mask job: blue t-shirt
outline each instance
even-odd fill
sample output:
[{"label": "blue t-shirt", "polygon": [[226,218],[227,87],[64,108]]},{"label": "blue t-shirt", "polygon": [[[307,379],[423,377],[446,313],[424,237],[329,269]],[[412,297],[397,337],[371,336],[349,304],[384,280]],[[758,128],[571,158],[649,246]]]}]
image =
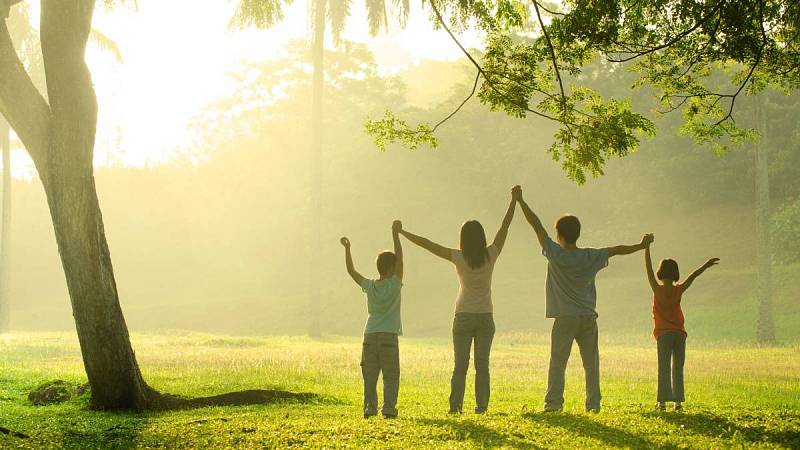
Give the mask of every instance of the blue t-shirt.
[{"label": "blue t-shirt", "polygon": [[572,250],[566,250],[552,240],[548,236],[544,242],[542,253],[548,260],[546,287],[546,318],[554,318],[568,316],[597,316],[596,307],[596,296],[595,277],[598,272],[607,266],[609,257],[607,249],[583,248]]},{"label": "blue t-shirt", "polygon": [[364,279],[361,286],[363,290],[367,295],[368,317],[365,326],[364,334],[382,332],[391,333],[402,335],[402,329],[400,309],[401,305],[401,294],[402,280],[395,275],[390,278],[382,280],[376,280]]}]

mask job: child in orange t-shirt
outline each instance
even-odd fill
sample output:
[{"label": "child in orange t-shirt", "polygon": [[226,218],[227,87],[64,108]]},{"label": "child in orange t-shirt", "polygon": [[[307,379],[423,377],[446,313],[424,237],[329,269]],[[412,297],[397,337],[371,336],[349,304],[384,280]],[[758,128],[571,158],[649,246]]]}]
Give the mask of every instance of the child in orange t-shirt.
[{"label": "child in orange t-shirt", "polygon": [[645,251],[645,264],[649,282],[654,294],[653,302],[654,336],[657,340],[658,360],[658,379],[657,408],[663,412],[666,408],[665,402],[670,401],[675,402],[675,410],[680,411],[685,400],[684,393],[683,367],[685,359],[686,332],[684,326],[684,317],[681,307],[682,295],[691,285],[695,279],[707,269],[717,264],[720,259],[712,258],[696,270],[682,283],[678,283],[680,276],[677,262],[671,259],[662,259],[655,275],[653,270],[649,243]]}]

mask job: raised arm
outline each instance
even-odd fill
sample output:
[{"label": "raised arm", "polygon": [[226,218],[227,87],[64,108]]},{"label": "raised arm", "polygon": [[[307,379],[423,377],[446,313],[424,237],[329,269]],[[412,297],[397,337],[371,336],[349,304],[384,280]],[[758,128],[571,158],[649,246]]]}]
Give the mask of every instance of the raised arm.
[{"label": "raised arm", "polygon": [[340,241],[345,249],[345,256],[347,272],[356,283],[361,287],[365,278],[354,268],[350,247],[350,242],[348,238],[342,237]]},{"label": "raised arm", "polygon": [[499,253],[502,249],[507,237],[508,231],[514,215],[517,200],[514,196],[512,190],[512,197],[500,227],[498,230],[496,235],[492,244],[496,247]]},{"label": "raised arm", "polygon": [[427,250],[435,255],[452,262],[452,250],[446,247],[442,246],[427,239],[404,230],[400,230],[399,234],[403,236],[413,243]]},{"label": "raised arm", "polygon": [[645,248],[645,264],[648,280],[651,287],[654,292],[658,288],[658,283],[653,270],[651,254],[651,248],[649,243]]},{"label": "raised arm", "polygon": [[394,252],[396,257],[395,268],[395,275],[402,280],[403,276],[403,257],[402,246],[400,241],[399,234],[402,229],[402,224],[400,220],[395,220],[392,225],[392,232],[394,247]]},{"label": "raised arm", "polygon": [[520,186],[515,186],[512,190],[512,195],[519,204],[527,221],[534,230],[541,246],[544,246],[545,239],[549,236],[541,221],[538,216],[534,213],[524,200],[522,196],[522,190]]},{"label": "raised arm", "polygon": [[700,267],[690,274],[686,279],[681,285],[684,291],[688,289],[692,284],[696,278],[700,276],[704,271],[713,266],[718,264],[720,258],[711,258],[705,263]]},{"label": "raised arm", "polygon": [[607,248],[608,253],[609,257],[620,255],[628,255],[644,249],[651,243],[655,240],[652,234],[645,234],[639,244],[631,245],[622,245],[610,247]]}]

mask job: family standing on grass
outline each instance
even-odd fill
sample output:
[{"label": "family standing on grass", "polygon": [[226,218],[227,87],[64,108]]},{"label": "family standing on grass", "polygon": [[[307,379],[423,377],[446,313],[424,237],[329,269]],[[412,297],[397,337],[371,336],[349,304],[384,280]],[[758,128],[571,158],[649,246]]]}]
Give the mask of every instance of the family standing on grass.
[{"label": "family standing on grass", "polygon": [[347,271],[367,295],[368,317],[365,327],[361,363],[364,386],[364,418],[378,414],[377,382],[380,374],[383,378],[384,395],[382,413],[385,418],[396,418],[400,374],[398,336],[403,333],[400,315],[403,266],[401,235],[413,243],[454,264],[459,281],[453,324],[454,363],[449,401],[450,414],[461,414],[471,349],[474,349],[475,381],[475,413],[487,412],[490,395],[489,357],[495,331],[491,290],[494,265],[502,251],[517,204],[536,234],[543,256],[548,260],[546,286],[546,317],[554,319],[551,337],[551,350],[544,412],[563,411],[565,373],[573,342],[577,341],[584,369],[586,388],[585,408],[587,412],[599,412],[601,404],[595,276],[607,266],[611,257],[645,251],[646,272],[653,292],[654,335],[657,341],[658,367],[657,409],[666,410],[665,402],[673,402],[676,411],[684,401],[683,371],[686,335],[683,313],[680,306],[682,295],[699,275],[719,261],[714,257],[680,283],[678,264],[672,259],[662,259],[657,272],[653,272],[650,251],[654,238],[652,234],[645,234],[639,244],[597,248],[581,248],[576,245],[582,227],[574,215],[564,215],[556,221],[556,241],[551,239],[541,221],[523,199],[521,186],[514,186],[510,203],[494,240],[488,246],[482,225],[476,220],[465,221],[460,231],[460,249],[450,249],[403,229],[400,220],[392,224],[394,252],[384,251],[377,256],[378,280],[367,279],[354,269],[348,238],[341,238],[345,250]]}]

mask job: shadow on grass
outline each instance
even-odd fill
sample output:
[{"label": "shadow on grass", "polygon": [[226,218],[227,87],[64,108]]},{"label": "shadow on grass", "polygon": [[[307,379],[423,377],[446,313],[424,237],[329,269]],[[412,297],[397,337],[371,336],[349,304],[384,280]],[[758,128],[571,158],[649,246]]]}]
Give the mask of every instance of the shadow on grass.
[{"label": "shadow on grass", "polygon": [[73,425],[65,428],[61,437],[60,448],[69,449],[76,449],[95,448],[127,450],[139,447],[139,436],[146,427],[149,419],[140,415],[128,414],[105,413],[104,421],[87,421],[82,423],[79,428]]},{"label": "shadow on grass", "polygon": [[320,398],[317,394],[276,390],[245,390],[204,397],[186,398],[168,394],[159,394],[160,398],[155,401],[153,410],[162,411],[188,409],[200,408],[214,406],[230,406],[263,405],[279,403],[311,403]]},{"label": "shadow on grass", "polygon": [[[676,426],[681,426],[686,430],[695,434],[700,434],[712,437],[721,437],[727,439],[732,439],[736,436],[750,443],[768,443],[788,448],[800,448],[800,429],[769,429],[760,423],[750,424],[741,424],[724,417],[705,412],[692,412],[670,413],[648,412],[646,416],[657,417]],[[757,422],[764,422],[766,417],[760,416],[751,417],[742,415],[743,419],[750,418]],[[794,415],[792,417],[796,423],[800,423],[800,416]]]},{"label": "shadow on grass", "polygon": [[582,436],[602,441],[605,445],[613,447],[642,448],[664,447],[653,442],[637,434],[619,428],[615,428],[592,420],[587,416],[564,413],[549,413],[540,412],[536,413],[524,413],[523,417],[547,426],[562,428],[573,434]]},{"label": "shadow on grass", "polygon": [[481,448],[501,446],[524,449],[530,449],[539,448],[518,440],[512,437],[498,432],[486,426],[480,424],[468,419],[457,418],[447,419],[437,419],[422,418],[413,420],[420,424],[451,429],[458,437],[460,441],[470,440]]}]

